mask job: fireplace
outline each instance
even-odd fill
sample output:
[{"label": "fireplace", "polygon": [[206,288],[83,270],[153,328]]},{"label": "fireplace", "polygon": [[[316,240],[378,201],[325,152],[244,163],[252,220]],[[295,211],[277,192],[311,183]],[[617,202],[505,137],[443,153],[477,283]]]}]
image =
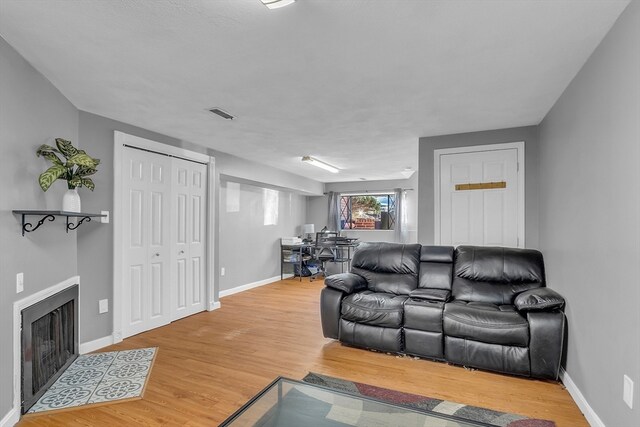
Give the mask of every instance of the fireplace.
[{"label": "fireplace", "polygon": [[79,352],[78,335],[78,285],[76,284],[22,310],[22,390],[21,408],[23,415],[35,403],[77,357]]}]

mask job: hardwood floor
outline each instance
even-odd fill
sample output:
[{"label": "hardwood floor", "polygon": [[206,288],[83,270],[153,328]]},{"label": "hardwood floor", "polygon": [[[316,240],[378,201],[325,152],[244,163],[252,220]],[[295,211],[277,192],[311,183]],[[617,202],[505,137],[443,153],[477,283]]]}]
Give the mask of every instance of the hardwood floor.
[{"label": "hardwood floor", "polygon": [[198,314],[152,331],[140,334],[101,351],[157,346],[159,350],[144,397],[140,400],[44,415],[31,416],[22,420],[19,426],[101,426],[160,425],[213,426],[222,421],[279,375],[300,380],[310,371],[397,390],[555,421],[558,426],[589,426],[565,388],[558,383],[525,379],[479,371],[471,371],[447,364],[401,357],[346,347],[333,340],[323,338],[319,319],[319,295],[323,283],[290,279],[222,298],[222,309]]}]

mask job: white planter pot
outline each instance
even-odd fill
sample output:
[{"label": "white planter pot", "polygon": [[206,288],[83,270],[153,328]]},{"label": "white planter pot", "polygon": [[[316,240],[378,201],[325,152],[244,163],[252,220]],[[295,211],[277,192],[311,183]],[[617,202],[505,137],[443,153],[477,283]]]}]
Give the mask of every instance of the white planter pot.
[{"label": "white planter pot", "polygon": [[62,210],[68,212],[81,212],[81,202],[80,197],[76,189],[70,189],[66,191],[63,197],[62,206]]}]

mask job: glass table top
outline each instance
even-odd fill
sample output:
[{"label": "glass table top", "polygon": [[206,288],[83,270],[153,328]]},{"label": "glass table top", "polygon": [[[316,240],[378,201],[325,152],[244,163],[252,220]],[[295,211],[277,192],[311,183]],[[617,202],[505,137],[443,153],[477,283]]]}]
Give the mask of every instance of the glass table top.
[{"label": "glass table top", "polygon": [[452,427],[485,426],[489,425],[431,412],[402,407],[366,397],[354,395],[320,386],[279,377],[219,426],[247,427],[251,426],[272,427],[342,427],[346,426],[387,427]]}]

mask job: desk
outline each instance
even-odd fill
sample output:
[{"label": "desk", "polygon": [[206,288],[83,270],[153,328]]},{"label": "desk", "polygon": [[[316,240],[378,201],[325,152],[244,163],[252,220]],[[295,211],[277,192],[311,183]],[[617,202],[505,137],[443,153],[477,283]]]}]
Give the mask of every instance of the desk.
[{"label": "desk", "polygon": [[295,277],[295,266],[298,267],[298,275],[300,282],[302,279],[302,269],[306,262],[315,259],[315,252],[323,248],[328,248],[334,253],[335,259],[331,262],[341,263],[341,272],[345,272],[344,263],[348,263],[346,271],[350,270],[353,251],[358,245],[353,238],[346,240],[340,240],[332,242],[325,242],[321,244],[316,244],[315,242],[296,245],[287,245],[283,244],[281,239],[280,246],[281,280],[284,279],[285,269],[285,265],[294,265],[293,273]]},{"label": "desk", "polygon": [[313,256],[315,245],[305,243],[297,245],[282,245],[282,238],[280,242],[281,268],[281,280],[284,279],[285,269],[285,265],[294,265],[293,272],[295,278],[295,266],[298,265],[298,275],[301,282],[302,278],[302,268],[305,262],[313,258]]}]

